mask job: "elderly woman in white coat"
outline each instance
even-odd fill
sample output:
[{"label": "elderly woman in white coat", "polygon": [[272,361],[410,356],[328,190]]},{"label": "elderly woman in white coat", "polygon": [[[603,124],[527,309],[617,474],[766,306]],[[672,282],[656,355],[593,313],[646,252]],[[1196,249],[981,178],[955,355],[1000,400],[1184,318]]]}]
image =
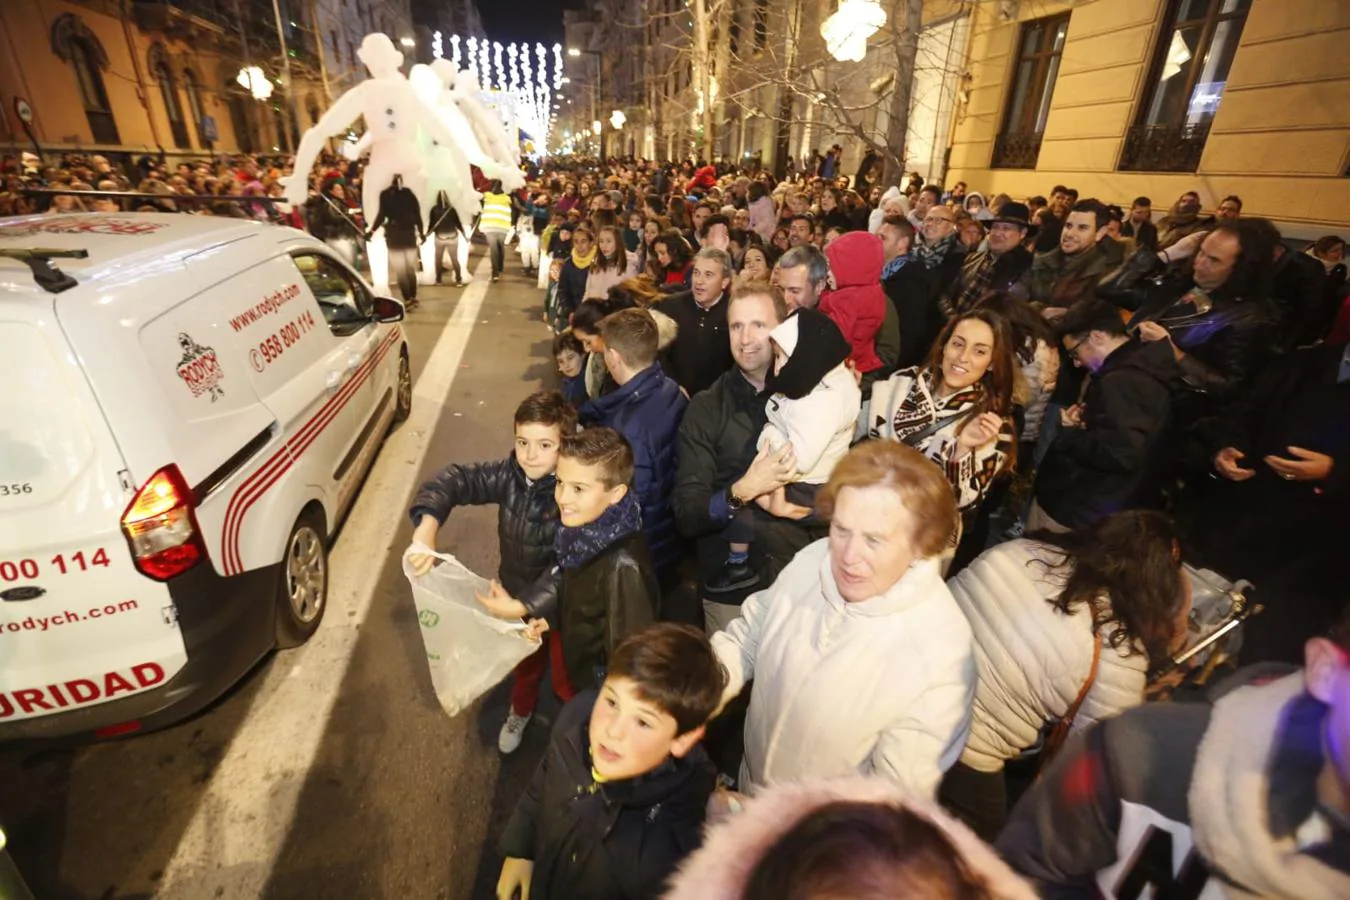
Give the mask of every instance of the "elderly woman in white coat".
[{"label": "elderly woman in white coat", "polygon": [[976,673],[969,626],[942,579],[937,559],[957,522],[953,494],[941,471],[913,449],[894,442],[870,442],[854,448],[838,463],[817,498],[817,513],[831,524],[829,536],[801,550],[770,588],[746,599],[740,617],[712,638],[713,648],[729,673],[728,699],[754,678],[746,720],[739,790],[752,793],[771,782],[858,774],[879,774],[921,797],[933,797],[943,772],[957,760],[967,734]]},{"label": "elderly woman in white coat", "polygon": [[973,629],[978,675],[971,734],[959,761],[942,784],[941,800],[987,841],[996,837],[1008,813],[1004,763],[1037,745],[1047,724],[1071,717],[1071,735],[1143,702],[1148,668],[1165,660],[1184,639],[1191,606],[1189,583],[1182,569],[1174,526],[1162,513],[1137,510],[1116,513],[1083,530],[1065,534],[1043,534],[994,546],[951,580],[948,585]]}]

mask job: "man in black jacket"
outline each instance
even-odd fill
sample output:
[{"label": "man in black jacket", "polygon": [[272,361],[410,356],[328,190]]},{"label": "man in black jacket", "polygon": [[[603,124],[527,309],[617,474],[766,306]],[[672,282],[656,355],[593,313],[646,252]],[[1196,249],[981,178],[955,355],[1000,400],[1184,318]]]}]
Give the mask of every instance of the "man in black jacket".
[{"label": "man in black jacket", "polygon": [[1061,426],[1038,470],[1028,530],[1043,528],[1060,531],[1083,528],[1114,512],[1125,509],[1155,505],[1161,484],[1171,413],[1171,394],[1179,385],[1181,374],[1168,348],[1129,338],[1116,308],[1103,300],[1089,299],[1067,312],[1059,327],[1066,356],[1092,374],[1083,403],[1060,411]]},{"label": "man in black jacket", "polygon": [[723,250],[705,247],[694,256],[691,276],[692,290],[675,294],[660,302],[656,308],[674,321],[678,329],[675,340],[667,347],[662,357],[662,367],[690,397],[709,387],[717,378],[733,366],[727,330],[727,298],[733,274],[731,257]]},{"label": "man in black jacket", "polygon": [[[413,544],[435,549],[437,532],[457,506],[497,504],[498,508],[499,580],[507,595],[521,598],[523,614],[542,603],[545,592],[534,585],[555,567],[554,542],[560,516],[554,495],[555,472],[562,436],[576,431],[576,414],[560,393],[538,391],[519,405],[514,416],[515,454],[495,462],[448,465],[422,486],[412,504]],[[499,734],[499,749],[507,754],[518,748],[537,701],[539,686],[550,658],[548,648],[542,648],[517,666],[509,715]],[[432,569],[436,557],[415,553],[409,558],[415,572],[421,574]],[[561,654],[556,654],[555,668],[561,671]]]},{"label": "man in black jacket", "polygon": [[505,857],[495,896],[525,900],[633,900],[658,896],[677,864],[698,846],[707,803],[715,786],[716,772],[699,742],[706,723],[719,705],[726,677],[705,637],[689,627],[661,623],[626,639],[614,652],[601,689],[580,694],[561,711],[545,756],[506,826],[498,845]]},{"label": "man in black jacket", "polygon": [[424,239],[424,229],[420,207],[416,195],[403,185],[401,176],[396,175],[392,184],[380,193],[378,213],[366,236],[367,241],[384,225],[389,262],[405,304],[410,308],[417,306],[417,283],[418,249]]},{"label": "man in black jacket", "polygon": [[[773,357],[768,335],[787,315],[782,295],[765,284],[751,283],[737,287],[728,306],[728,322],[735,367],[723,374],[705,391],[692,397],[678,433],[676,485],[670,501],[680,533],[696,540],[700,584],[721,570],[729,549],[722,533],[736,511],[763,497],[775,497],[796,474],[796,461],[789,444],[778,452],[755,453],[757,440],[766,422],[763,388]],[[797,552],[822,533],[820,525],[805,526],[793,519],[757,514],[753,562],[768,584]],[[722,594],[716,603],[702,602],[710,632],[737,617],[742,596]]]},{"label": "man in black jacket", "polygon": [[933,291],[933,278],[927,268],[912,252],[916,233],[913,225],[902,215],[884,217],[877,235],[882,242],[885,261],[881,275],[881,284],[899,319],[900,349],[894,368],[899,369],[922,364],[944,322]]},{"label": "man in black jacket", "polygon": [[1031,252],[1023,246],[1030,224],[1029,213],[1025,204],[1009,202],[1002,206],[990,224],[986,250],[973,252],[966,257],[962,270],[948,296],[943,298],[943,311],[946,316],[960,315],[974,308],[985,295],[991,292],[1002,292],[1011,289],[1031,267],[1033,259]]}]

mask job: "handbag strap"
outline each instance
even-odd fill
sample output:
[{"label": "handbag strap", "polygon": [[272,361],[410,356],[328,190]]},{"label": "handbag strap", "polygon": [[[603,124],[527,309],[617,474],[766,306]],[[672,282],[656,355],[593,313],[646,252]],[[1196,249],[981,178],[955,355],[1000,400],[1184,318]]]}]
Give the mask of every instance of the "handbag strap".
[{"label": "handbag strap", "polygon": [[1062,726],[1066,732],[1070,729],[1081,706],[1095,681],[1099,666],[1102,646],[1102,638],[1099,631],[1094,636],[1094,645],[1093,656],[1090,671],[1077,696],[1061,720]]},{"label": "handbag strap", "polygon": [[952,422],[956,422],[958,430],[961,422],[970,415],[973,409],[959,415],[942,418],[937,418],[922,429],[901,438],[901,442],[917,450],[922,443]]}]

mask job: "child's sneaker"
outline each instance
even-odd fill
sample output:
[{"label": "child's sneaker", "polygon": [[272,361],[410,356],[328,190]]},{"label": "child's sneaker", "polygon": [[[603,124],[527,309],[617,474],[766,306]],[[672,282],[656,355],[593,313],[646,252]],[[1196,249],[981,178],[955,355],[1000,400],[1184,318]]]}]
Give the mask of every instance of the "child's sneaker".
[{"label": "child's sneaker", "polygon": [[728,561],[717,574],[708,579],[704,586],[706,591],[710,594],[718,594],[734,592],[759,584],[760,576],[748,562],[736,562]]},{"label": "child's sneaker", "polygon": [[518,716],[514,711],[509,711],[508,716],[500,731],[498,744],[499,750],[502,754],[510,754],[518,749],[523,739],[523,733],[533,715]]}]

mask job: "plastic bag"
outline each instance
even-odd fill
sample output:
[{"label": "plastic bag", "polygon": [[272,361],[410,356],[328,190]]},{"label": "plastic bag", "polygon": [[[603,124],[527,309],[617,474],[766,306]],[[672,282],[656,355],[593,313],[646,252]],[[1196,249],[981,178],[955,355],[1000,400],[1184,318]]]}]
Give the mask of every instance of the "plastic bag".
[{"label": "plastic bag", "polygon": [[[541,644],[524,636],[525,623],[500,620],[487,614],[474,596],[475,592],[487,593],[489,582],[472,572],[451,555],[438,553],[424,546],[414,544],[404,553],[403,570],[411,586],[435,692],[442,707],[448,715],[455,716],[501,681],[525,658],[540,648]],[[435,557],[442,562],[422,577],[414,574],[408,555],[421,552]]]}]

